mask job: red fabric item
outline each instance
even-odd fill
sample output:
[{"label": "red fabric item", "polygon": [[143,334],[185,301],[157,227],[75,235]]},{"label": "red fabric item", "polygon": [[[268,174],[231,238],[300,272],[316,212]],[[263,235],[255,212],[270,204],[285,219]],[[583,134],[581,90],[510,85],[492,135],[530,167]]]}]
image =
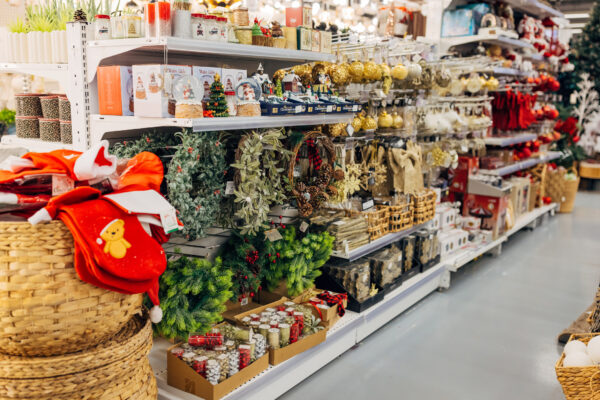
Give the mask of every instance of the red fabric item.
[{"label": "red fabric item", "polygon": [[152,153],[148,152],[142,152],[129,160],[125,169],[120,175],[118,183],[118,187],[119,191],[126,190],[144,190],[150,188],[160,193],[160,188],[163,178],[163,166],[159,157]]},{"label": "red fabric item", "polygon": [[158,242],[146,233],[136,216],[126,214],[110,202],[103,199],[96,199],[69,205],[57,205],[58,216],[73,233],[77,255],[75,266],[79,276],[83,280],[97,286],[123,293],[140,293],[147,292],[154,304],[159,304],[158,291],[158,280],[166,267],[166,257],[164,251]]},{"label": "red fabric item", "polygon": [[47,153],[26,153],[22,158],[31,160],[35,164],[33,168],[26,169],[17,173],[9,171],[0,170],[0,183],[9,183],[26,176],[37,175],[44,175],[57,174],[68,175],[71,179],[77,180],[73,171],[75,162],[82,153],[77,151],[65,150],[57,150]]}]

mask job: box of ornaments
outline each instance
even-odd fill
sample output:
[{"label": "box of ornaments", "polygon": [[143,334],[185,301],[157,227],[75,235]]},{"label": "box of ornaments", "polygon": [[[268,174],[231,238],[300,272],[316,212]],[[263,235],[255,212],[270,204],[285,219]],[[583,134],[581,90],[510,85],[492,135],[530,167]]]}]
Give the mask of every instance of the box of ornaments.
[{"label": "box of ornaments", "polygon": [[305,305],[309,307],[315,317],[320,319],[324,327],[328,330],[332,328],[345,314],[346,309],[348,306],[348,297],[347,293],[337,293],[315,288],[311,288],[293,299],[294,303]]},{"label": "box of ornaments", "polygon": [[269,364],[277,365],[325,341],[327,331],[322,321],[313,314],[311,307],[304,304],[298,304],[285,297],[277,301],[238,315],[235,318],[244,329],[249,329],[267,338],[267,346],[269,350]]},{"label": "box of ornaments", "polygon": [[255,333],[250,327],[241,328],[225,323],[217,325],[210,333],[193,333],[189,335],[188,342],[176,344],[167,350],[167,384],[183,391],[194,394],[207,400],[218,400],[267,369],[269,364],[266,336]]}]

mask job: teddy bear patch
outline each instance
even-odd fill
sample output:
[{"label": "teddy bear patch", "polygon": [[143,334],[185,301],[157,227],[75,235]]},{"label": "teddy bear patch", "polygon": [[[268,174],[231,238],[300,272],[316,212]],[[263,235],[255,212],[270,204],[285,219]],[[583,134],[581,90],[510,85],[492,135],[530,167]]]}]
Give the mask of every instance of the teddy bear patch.
[{"label": "teddy bear patch", "polygon": [[101,245],[103,240],[105,241],[104,252],[109,254],[113,257],[119,259],[124,258],[128,249],[132,245],[123,237],[125,231],[124,226],[125,222],[121,219],[115,219],[105,226],[100,233],[100,238],[97,239],[97,243]]}]

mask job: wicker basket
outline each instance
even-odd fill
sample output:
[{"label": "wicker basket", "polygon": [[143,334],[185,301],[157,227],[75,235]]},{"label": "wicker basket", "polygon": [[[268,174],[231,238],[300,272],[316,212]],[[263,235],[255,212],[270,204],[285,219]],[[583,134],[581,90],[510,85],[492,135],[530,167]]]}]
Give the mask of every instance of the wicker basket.
[{"label": "wicker basket", "polygon": [[579,176],[583,178],[592,179],[600,179],[600,164],[596,163],[582,161],[579,167]]},{"label": "wicker basket", "polygon": [[546,195],[546,189],[548,177],[547,164],[539,164],[530,170],[534,181],[538,183],[536,192],[532,192],[530,196],[535,196],[535,207],[542,207],[544,204],[543,199]]},{"label": "wicker basket", "polygon": [[112,336],[122,328],[140,308],[143,299],[143,295],[125,295],[99,288],[79,280],[73,265],[73,236],[61,221],[54,222],[33,226],[28,223],[0,222],[0,353],[27,356],[47,356],[74,352],[94,346]]},{"label": "wicker basket", "polygon": [[[600,400],[600,367],[596,366],[582,367],[565,367],[562,365],[565,356],[563,352],[555,367],[557,378],[562,387],[564,393],[567,400]],[[572,334],[569,341],[576,340],[580,340],[586,344],[595,336],[600,335],[596,333],[590,334]]]},{"label": "wicker basket", "polygon": [[368,226],[369,239],[372,241],[377,239],[389,233],[390,229],[389,218],[389,210],[386,208],[378,208],[374,211],[364,212],[363,214],[367,218]]},{"label": "wicker basket", "polygon": [[428,221],[434,218],[435,214],[435,210],[436,194],[434,190],[430,189],[424,189],[423,191],[413,195],[413,221],[415,225],[418,225]]},{"label": "wicker basket", "polygon": [[568,180],[570,181],[565,180],[564,185],[563,200],[560,204],[559,213],[569,213],[573,211],[576,196],[578,189],[580,181],[579,175],[576,180]]},{"label": "wicker basket", "polygon": [[47,357],[27,357],[5,356],[0,357],[0,400],[11,399],[62,400],[94,400],[156,399],[157,393],[156,383],[147,356],[152,346],[152,333],[151,324],[147,318],[134,317],[121,331],[108,341],[91,349],[63,356]]},{"label": "wicker basket", "polygon": [[548,170],[546,174],[545,196],[551,197],[552,201],[560,204],[563,198],[565,189],[565,176],[567,171],[563,168],[552,170]]},{"label": "wicker basket", "polygon": [[390,232],[395,233],[412,227],[413,223],[413,206],[411,202],[405,203],[407,204],[391,205],[392,206],[382,205],[378,206],[378,208],[387,208],[389,215],[389,220]]}]

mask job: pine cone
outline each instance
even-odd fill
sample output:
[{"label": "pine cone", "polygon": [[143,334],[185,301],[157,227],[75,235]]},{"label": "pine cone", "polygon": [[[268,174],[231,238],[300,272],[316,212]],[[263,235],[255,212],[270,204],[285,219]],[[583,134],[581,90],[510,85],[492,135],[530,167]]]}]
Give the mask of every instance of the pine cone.
[{"label": "pine cone", "polygon": [[302,203],[304,204],[299,204],[299,215],[303,217],[307,217],[311,215],[313,211],[313,207],[308,203]]},{"label": "pine cone", "polygon": [[81,9],[79,9],[74,12],[73,20],[76,22],[87,22],[87,18],[86,13]]},{"label": "pine cone", "polygon": [[334,172],[333,176],[335,180],[340,181],[344,180],[344,171],[340,169],[336,169]]}]

